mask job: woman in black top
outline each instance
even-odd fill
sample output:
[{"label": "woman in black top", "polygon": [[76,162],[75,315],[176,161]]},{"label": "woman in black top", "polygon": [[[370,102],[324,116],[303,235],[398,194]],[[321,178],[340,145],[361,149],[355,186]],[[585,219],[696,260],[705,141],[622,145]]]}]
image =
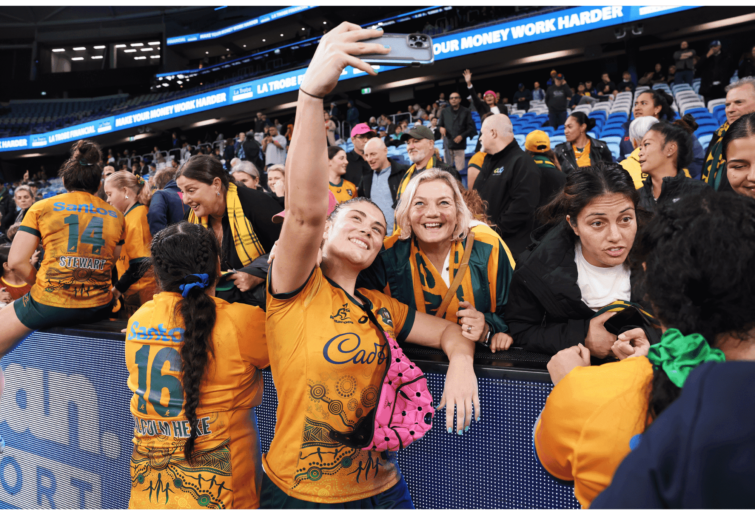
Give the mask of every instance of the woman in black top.
[{"label": "woman in black top", "polygon": [[266,256],[280,235],[280,225],[272,223],[272,217],[280,211],[280,205],[265,193],[245,187],[237,187],[235,182],[223,168],[219,161],[212,156],[198,155],[189,159],[177,174],[176,182],[183,194],[183,202],[192,209],[188,214],[188,220],[212,229],[220,245],[221,251],[221,270],[234,272],[224,282],[232,281],[236,288],[224,291],[219,287],[218,296],[230,302],[241,302],[254,305],[264,305],[264,281],[267,275]]},{"label": "woman in black top", "polygon": [[670,124],[666,122],[659,122],[651,127],[641,141],[639,159],[642,172],[649,175],[643,182],[643,187],[638,190],[640,197],[639,206],[648,212],[655,212],[658,204],[666,202],[675,202],[684,196],[695,193],[708,186],[706,182],[688,178],[683,171],[693,159],[693,137],[682,126]]},{"label": "woman in black top", "polygon": [[515,345],[530,351],[553,354],[583,342],[593,357],[605,358],[623,330],[616,334],[609,332],[603,325],[613,314],[606,306],[625,305],[629,302],[641,305],[642,294],[639,290],[638,271],[631,253],[643,213],[637,212],[638,194],[630,175],[618,165],[599,163],[594,166],[580,168],[567,177],[564,190],[540,211],[545,225],[533,232],[534,243],[520,256],[510,285],[506,319]]},{"label": "woman in black top", "polygon": [[590,118],[582,112],[577,111],[572,113],[567,119],[564,130],[567,141],[556,146],[555,153],[561,166],[561,170],[568,175],[581,166],[591,166],[601,162],[613,163],[613,157],[605,142],[591,138],[587,134],[596,124],[595,120]]}]

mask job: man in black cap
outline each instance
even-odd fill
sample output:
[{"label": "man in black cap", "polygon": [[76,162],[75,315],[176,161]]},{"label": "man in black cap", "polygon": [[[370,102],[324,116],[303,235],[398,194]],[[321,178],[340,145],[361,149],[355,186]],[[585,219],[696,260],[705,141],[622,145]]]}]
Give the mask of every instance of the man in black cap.
[{"label": "man in black cap", "polygon": [[571,88],[566,83],[564,76],[560,73],[554,76],[554,84],[548,87],[546,94],[546,104],[549,110],[549,124],[555,129],[564,124],[567,117],[567,107],[572,95]]},{"label": "man in black cap", "polygon": [[413,129],[409,130],[402,135],[401,141],[407,143],[407,152],[409,159],[413,164],[405,173],[399,187],[397,194],[397,199],[399,199],[404,190],[415,173],[418,173],[431,168],[438,168],[452,174],[457,180],[461,180],[459,173],[454,167],[441,161],[435,157],[434,135],[431,129],[422,125],[417,125]]},{"label": "man in black cap", "polygon": [[517,103],[517,109],[521,110],[528,111],[530,104],[530,100],[532,100],[532,94],[530,90],[526,89],[524,83],[519,83],[518,90],[513,96],[514,101]]},{"label": "man in black cap", "polygon": [[708,53],[701,57],[696,66],[701,78],[699,93],[704,96],[706,103],[714,99],[726,97],[725,87],[727,86],[734,71],[735,64],[728,52],[722,52],[722,46],[720,40],[715,40],[710,43]]}]

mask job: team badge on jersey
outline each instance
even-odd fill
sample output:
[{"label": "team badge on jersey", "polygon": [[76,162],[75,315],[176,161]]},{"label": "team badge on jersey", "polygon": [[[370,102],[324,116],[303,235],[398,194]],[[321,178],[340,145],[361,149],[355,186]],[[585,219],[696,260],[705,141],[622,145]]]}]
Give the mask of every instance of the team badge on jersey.
[{"label": "team badge on jersey", "polygon": [[500,175],[503,173],[504,169],[503,165],[502,167],[497,168],[493,171],[492,175]]},{"label": "team badge on jersey", "polygon": [[336,323],[352,324],[353,323],[350,319],[350,312],[348,306],[348,302],[338,309],[338,310],[335,314],[330,317]]}]

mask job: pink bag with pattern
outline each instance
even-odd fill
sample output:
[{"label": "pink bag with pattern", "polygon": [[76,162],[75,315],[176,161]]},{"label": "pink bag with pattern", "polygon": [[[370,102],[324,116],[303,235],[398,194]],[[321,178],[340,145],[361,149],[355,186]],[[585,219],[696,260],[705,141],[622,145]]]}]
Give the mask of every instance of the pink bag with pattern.
[{"label": "pink bag with pattern", "polygon": [[[432,421],[435,411],[432,405],[433,400],[428,388],[426,378],[420,368],[407,358],[396,341],[383,331],[387,344],[384,348],[388,360],[377,404],[368,415],[359,420],[351,433],[344,433],[333,430],[330,433],[331,438],[347,446],[380,452],[401,450],[420,438],[432,428]],[[379,328],[381,328],[370,311],[366,310],[371,321]]]}]

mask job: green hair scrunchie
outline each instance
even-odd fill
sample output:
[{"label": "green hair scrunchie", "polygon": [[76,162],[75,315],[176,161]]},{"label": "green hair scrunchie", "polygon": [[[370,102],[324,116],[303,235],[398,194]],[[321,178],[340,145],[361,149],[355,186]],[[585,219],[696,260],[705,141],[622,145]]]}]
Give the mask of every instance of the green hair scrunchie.
[{"label": "green hair scrunchie", "polygon": [[699,365],[706,362],[726,362],[725,355],[721,350],[712,348],[701,334],[692,334],[685,336],[677,329],[669,329],[664,334],[660,342],[651,346],[647,357],[655,369],[661,368],[678,388],[682,388],[691,372]]}]

